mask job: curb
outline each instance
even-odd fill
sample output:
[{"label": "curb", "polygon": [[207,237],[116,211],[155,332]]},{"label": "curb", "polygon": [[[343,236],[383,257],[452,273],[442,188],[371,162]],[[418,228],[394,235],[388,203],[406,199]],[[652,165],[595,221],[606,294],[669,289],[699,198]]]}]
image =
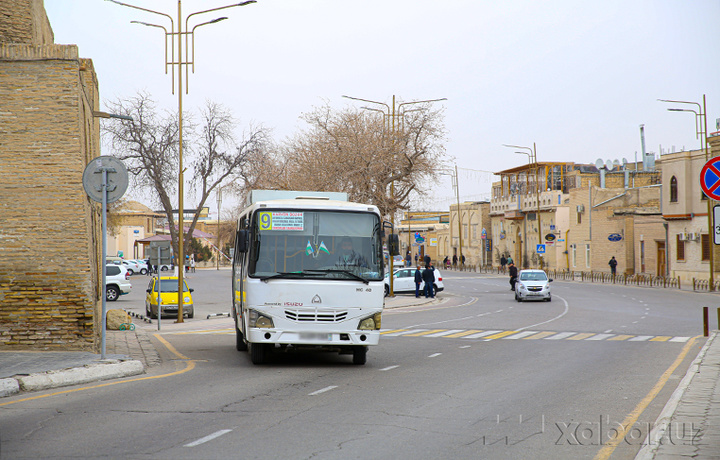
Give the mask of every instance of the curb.
[{"label": "curb", "polygon": [[97,364],[91,364],[80,367],[18,376],[10,378],[0,379],[0,397],[10,396],[21,391],[35,391],[87,383],[96,381],[112,379],[136,375],[144,373],[145,369],[141,361],[135,360],[120,361],[116,360],[106,360]]}]

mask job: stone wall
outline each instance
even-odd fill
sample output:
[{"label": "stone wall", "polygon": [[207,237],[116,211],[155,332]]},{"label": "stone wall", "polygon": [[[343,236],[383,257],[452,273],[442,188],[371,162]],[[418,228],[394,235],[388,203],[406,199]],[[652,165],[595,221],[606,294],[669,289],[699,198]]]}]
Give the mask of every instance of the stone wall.
[{"label": "stone wall", "polygon": [[54,44],[54,35],[46,14],[44,9],[43,0],[0,0],[0,43],[20,43],[36,45]]},{"label": "stone wall", "polygon": [[[91,61],[79,58],[75,45],[41,45],[0,42],[0,193],[0,347],[75,349],[96,349],[100,320],[98,316],[100,231],[98,206],[90,202],[82,187],[82,174],[90,159],[99,154],[99,125],[92,114],[98,103],[97,81]],[[29,27],[17,27],[12,40],[36,40],[33,29],[43,30],[42,21],[47,21],[43,7],[41,17],[34,16]],[[19,7],[10,11],[13,17],[38,5],[33,1],[2,1],[0,8]]]}]

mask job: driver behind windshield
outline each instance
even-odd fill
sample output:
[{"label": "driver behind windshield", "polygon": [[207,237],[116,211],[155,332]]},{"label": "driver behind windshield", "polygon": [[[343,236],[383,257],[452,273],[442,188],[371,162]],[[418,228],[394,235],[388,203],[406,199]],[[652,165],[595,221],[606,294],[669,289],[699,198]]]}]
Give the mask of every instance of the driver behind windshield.
[{"label": "driver behind windshield", "polygon": [[341,241],[339,254],[337,265],[343,267],[354,266],[369,267],[367,260],[361,255],[354,251],[352,239],[348,237],[344,237]]}]

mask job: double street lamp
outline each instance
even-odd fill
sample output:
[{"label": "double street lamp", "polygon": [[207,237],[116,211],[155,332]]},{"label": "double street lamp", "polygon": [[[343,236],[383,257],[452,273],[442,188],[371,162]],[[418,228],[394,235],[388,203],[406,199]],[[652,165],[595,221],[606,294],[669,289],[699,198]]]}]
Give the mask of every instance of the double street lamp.
[{"label": "double street lamp", "polygon": [[[412,110],[404,110],[404,107],[416,104],[429,103],[446,100],[446,98],[427,100],[414,101],[401,103],[396,106],[395,101],[395,94],[392,98],[392,107],[385,103],[366,99],[359,98],[343,95],[342,97],[349,99],[383,106],[386,110],[370,107],[361,107],[364,109],[379,112],[384,116],[386,123],[386,129],[390,127],[390,132],[392,137],[393,147],[393,155],[395,154],[394,149],[394,145],[396,137],[396,125],[395,120],[398,116],[404,122],[404,114]],[[392,231],[394,234],[394,216],[396,209],[395,204],[394,179],[390,183],[391,191],[390,189],[391,204],[390,208]],[[389,296],[394,298],[393,281],[393,260],[391,254],[390,263],[389,290]],[[391,121],[386,121],[389,116]]]},{"label": "double street lamp", "polygon": [[[536,218],[538,238],[538,244],[542,244],[542,232],[541,227],[540,206],[539,195],[540,191],[539,176],[539,165],[537,161],[536,144],[533,142],[533,148],[515,145],[503,144],[503,146],[513,148],[527,150],[527,152],[515,152],[515,153],[528,155],[529,163],[534,166],[535,178],[535,194],[537,211],[536,212]],[[542,258],[540,258],[540,268],[543,268]]]},{"label": "double street lamp", "polygon": [[[700,138],[702,148],[704,152],[706,163],[709,159],[709,154],[707,146],[707,125],[706,98],[703,94],[702,105],[696,102],[658,99],[658,101],[672,103],[693,105],[697,106],[697,111],[691,109],[675,108],[668,108],[668,111],[679,112],[691,112],[695,114],[696,132],[696,137]],[[707,197],[708,242],[709,250],[709,291],[714,291],[714,240],[713,242],[714,229],[712,215],[712,207],[711,198]]]},{"label": "double street lamp", "polygon": [[[182,99],[183,88],[182,67],[185,66],[186,80],[188,79],[188,66],[191,65],[194,73],[194,33],[195,29],[202,26],[219,22],[228,18],[222,17],[198,24],[189,29],[189,20],[192,16],[234,7],[256,3],[256,0],[251,0],[195,12],[185,16],[185,29],[182,28],[182,17],[181,0],[178,0],[177,18],[178,23],[176,32],[172,16],[164,13],[121,2],[117,0],[105,0],[116,4],[163,16],[170,20],[170,31],[161,25],[137,21],[131,21],[134,23],[163,29],[165,33],[165,74],[171,65],[172,73],[172,92],[175,93],[175,64],[178,68],[178,156],[178,253],[176,259],[176,265],[178,269],[178,317],[177,322],[183,322],[183,302],[184,282],[183,271],[185,263],[184,252],[184,179],[183,156],[183,122]],[[192,51],[192,59],[188,55],[188,39],[191,39]],[[184,58],[182,51],[182,40],[184,36],[186,48]],[[174,38],[177,38],[177,53],[175,53]],[[168,41],[171,46],[171,51],[168,57]],[[189,90],[186,85],[185,92]]]}]

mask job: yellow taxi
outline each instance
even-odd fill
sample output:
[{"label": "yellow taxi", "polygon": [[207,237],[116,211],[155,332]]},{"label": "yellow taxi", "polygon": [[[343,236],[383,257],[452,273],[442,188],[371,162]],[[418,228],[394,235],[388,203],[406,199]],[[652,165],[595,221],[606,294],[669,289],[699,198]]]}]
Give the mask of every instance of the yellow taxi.
[{"label": "yellow taxi", "polygon": [[[154,319],[158,317],[158,295],[161,299],[162,311],[162,316],[171,315],[176,316],[178,313],[178,276],[153,276],[146,290],[146,315]],[[184,287],[183,292],[183,311],[185,317],[194,318],[194,306],[192,296],[193,289],[188,287],[187,282],[183,280]]]}]

